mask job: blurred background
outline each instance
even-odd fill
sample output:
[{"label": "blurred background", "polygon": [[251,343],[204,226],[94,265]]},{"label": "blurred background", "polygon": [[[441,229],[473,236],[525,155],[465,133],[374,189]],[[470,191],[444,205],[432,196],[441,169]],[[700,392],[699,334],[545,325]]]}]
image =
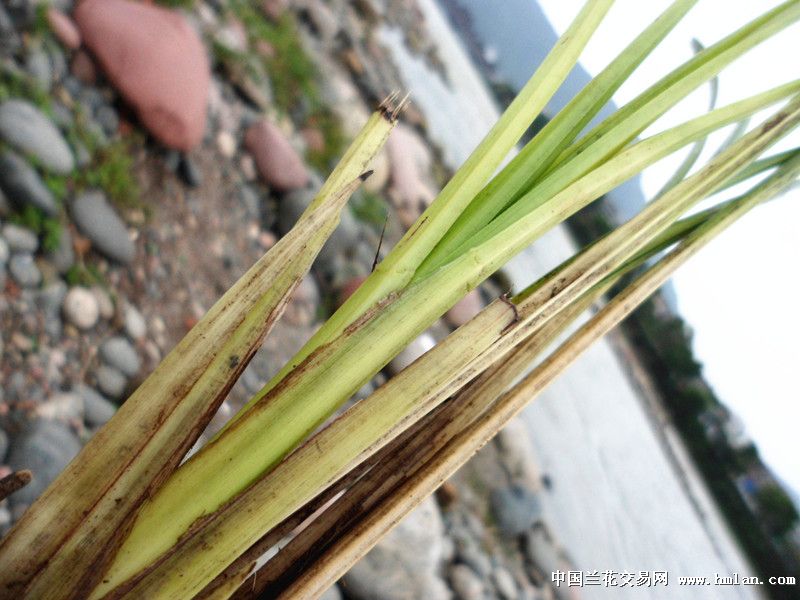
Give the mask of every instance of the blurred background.
[{"label": "blurred background", "polygon": [[[384,256],[478,143],[582,7],[578,0],[263,0],[168,0],[148,4],[124,0],[2,0],[0,12],[0,476],[25,467],[34,471],[33,482],[0,504],[0,534],[4,533],[163,357],[233,282],[292,226],[376,105],[395,89],[409,91],[411,102],[366,182],[273,330],[199,441],[201,445],[300,348],[319,324],[368,276],[376,255]],[[795,230],[800,214],[796,190],[756,211],[715,241],[613,333],[592,348],[492,442],[352,569],[326,597],[355,599],[724,598],[798,598],[798,585],[769,585],[768,577],[800,577],[800,450],[794,436],[800,415],[795,381],[798,287],[790,268],[799,254]],[[680,152],[609,193],[528,248],[415,341],[357,394],[362,398],[503,292],[521,289],[586,244],[637,213],[677,168],[686,152]],[[703,0],[613,98],[621,106],[692,55],[691,39],[710,45],[778,2],[736,3]],[[670,3],[619,0],[530,134],[549,119]],[[719,78],[720,106],[798,76],[796,25],[738,61]],[[707,110],[709,89],[704,86],[653,126],[654,133]],[[728,132],[711,137],[703,157],[710,157]],[[742,294],[745,279],[764,294]],[[730,578],[729,585],[711,585],[716,575]],[[775,150],[797,146],[797,134]],[[709,579],[682,586],[681,577]]]}]

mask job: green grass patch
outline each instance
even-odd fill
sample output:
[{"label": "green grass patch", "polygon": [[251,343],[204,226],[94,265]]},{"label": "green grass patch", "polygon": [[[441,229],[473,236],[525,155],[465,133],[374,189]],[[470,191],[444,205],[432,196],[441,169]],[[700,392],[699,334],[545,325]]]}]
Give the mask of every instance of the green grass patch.
[{"label": "green grass patch", "polygon": [[140,206],[140,190],[137,182],[133,174],[134,162],[130,152],[129,144],[124,140],[118,140],[96,151],[92,163],[87,169],[76,171],[75,176],[76,185],[80,188],[94,187],[104,189],[109,199],[120,207],[131,208]]},{"label": "green grass patch", "polygon": [[34,232],[40,237],[42,249],[48,252],[51,252],[58,248],[62,232],[62,227],[60,222],[55,218],[47,216],[42,210],[31,205],[25,205],[23,208],[13,213],[9,217],[10,221]]},{"label": "green grass patch", "polygon": [[99,285],[107,289],[108,287],[104,277],[97,267],[91,264],[85,264],[77,263],[69,269],[65,275],[65,279],[69,286],[81,286],[90,287],[93,285]]}]

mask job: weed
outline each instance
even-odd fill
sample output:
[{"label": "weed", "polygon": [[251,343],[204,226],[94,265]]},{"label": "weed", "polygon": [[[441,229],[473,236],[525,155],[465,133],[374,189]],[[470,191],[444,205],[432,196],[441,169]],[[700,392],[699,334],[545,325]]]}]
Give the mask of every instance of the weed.
[{"label": "weed", "polygon": [[55,250],[59,245],[62,229],[62,225],[57,219],[48,216],[39,208],[29,205],[25,205],[22,209],[10,215],[9,220],[32,231],[40,236],[42,248],[46,251],[51,252]]}]

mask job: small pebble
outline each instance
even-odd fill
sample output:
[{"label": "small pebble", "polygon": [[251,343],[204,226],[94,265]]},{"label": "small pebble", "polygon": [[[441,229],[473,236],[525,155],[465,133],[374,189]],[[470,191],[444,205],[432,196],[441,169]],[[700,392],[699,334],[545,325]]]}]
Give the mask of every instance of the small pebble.
[{"label": "small pebble", "polygon": [[144,338],[147,332],[147,326],[144,318],[137,308],[130,304],[126,304],[124,310],[124,328],[126,333],[132,340],[137,341]]},{"label": "small pebble", "polygon": [[100,356],[107,364],[117,369],[127,376],[132,377],[138,373],[141,367],[141,362],[137,352],[128,340],[123,337],[117,336],[108,339],[100,346]]},{"label": "small pebble", "polygon": [[76,286],[69,290],[64,300],[63,307],[64,315],[70,323],[83,330],[87,330],[95,326],[98,321],[100,312],[98,303],[94,294],[89,290],[85,288]]},{"label": "small pebble", "polygon": [[8,246],[13,252],[32,253],[38,249],[39,243],[36,234],[32,231],[24,227],[11,223],[7,223],[2,230],[2,234],[8,244]]},{"label": "small pebble", "polygon": [[97,385],[102,393],[114,399],[120,399],[123,395],[127,386],[127,380],[124,374],[114,367],[106,365],[101,365],[96,372]]},{"label": "small pebble", "polygon": [[42,277],[41,273],[34,260],[32,254],[16,254],[12,256],[9,262],[9,270],[13,278],[21,287],[28,288],[32,288],[37,286],[41,283]]}]

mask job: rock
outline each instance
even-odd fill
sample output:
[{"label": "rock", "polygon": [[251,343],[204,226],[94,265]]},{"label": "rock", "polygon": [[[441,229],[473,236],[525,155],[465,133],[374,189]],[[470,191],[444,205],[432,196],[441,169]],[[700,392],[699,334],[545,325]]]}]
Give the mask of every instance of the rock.
[{"label": "rock", "polygon": [[28,204],[40,209],[49,216],[56,216],[58,212],[58,207],[52,194],[43,182],[35,170],[31,167],[27,161],[12,151],[8,150],[0,155],[0,187],[12,203],[19,207],[23,207]]},{"label": "rock", "polygon": [[81,446],[78,440],[67,426],[57,421],[45,420],[36,420],[27,431],[12,440],[8,457],[8,464],[14,470],[31,469],[33,476],[32,482],[8,498],[12,506],[32,503],[67,465],[79,451]]},{"label": "rock", "polygon": [[307,17],[307,21],[311,27],[315,35],[325,44],[330,44],[334,40],[340,29],[339,20],[332,10],[324,3],[320,0],[306,0],[304,3],[304,12]]},{"label": "rock", "polygon": [[13,254],[9,262],[9,270],[13,278],[21,287],[28,288],[36,287],[41,283],[42,275],[31,254],[25,253],[23,254]]},{"label": "rock", "polygon": [[80,395],[72,393],[57,393],[38,406],[36,411],[39,416],[44,419],[59,420],[67,422],[73,420],[82,420],[84,413],[84,406],[83,399]]},{"label": "rock", "polygon": [[507,473],[512,477],[512,481],[519,483],[532,491],[537,493],[541,491],[541,473],[535,458],[535,450],[529,435],[527,427],[522,419],[514,418],[500,432],[496,438],[499,455]]},{"label": "rock", "polygon": [[124,328],[126,333],[132,340],[136,341],[143,339],[147,332],[147,326],[144,318],[137,308],[130,304],[126,304],[124,310]]},{"label": "rock", "polygon": [[388,155],[385,150],[378,153],[371,163],[369,168],[373,171],[372,175],[364,181],[363,186],[364,190],[374,193],[378,193],[382,191],[388,182],[390,172]]},{"label": "rock", "polygon": [[356,600],[446,600],[452,597],[443,581],[436,575],[444,547],[444,531],[440,514],[434,500],[429,497],[402,521],[342,578],[343,587],[347,590],[347,597]]},{"label": "rock", "polygon": [[256,122],[248,128],[244,140],[245,147],[253,156],[260,175],[266,184],[278,191],[284,192],[304,187],[309,182],[309,176],[303,161],[279,128],[273,123],[265,119]]},{"label": "rock", "polygon": [[50,91],[53,78],[52,68],[49,56],[42,49],[35,49],[28,54],[26,58],[25,67],[28,72],[35,81],[39,88],[45,91]]},{"label": "rock", "polygon": [[11,206],[5,194],[0,187],[0,217],[4,217],[8,215],[11,211]]},{"label": "rock", "polygon": [[28,229],[12,223],[8,223],[2,227],[2,234],[8,244],[8,246],[13,252],[32,253],[38,249],[39,242],[36,234]]},{"label": "rock", "polygon": [[98,285],[91,286],[91,291],[97,301],[99,309],[100,317],[107,320],[112,318],[115,312],[113,300],[105,289]]},{"label": "rock", "polygon": [[[390,196],[400,215],[405,217],[404,222],[419,215],[436,196],[435,188],[430,178],[432,159],[429,149],[419,135],[406,125],[399,124],[389,137],[386,144],[390,163]],[[411,223],[403,222],[407,227]]]},{"label": "rock", "polygon": [[526,532],[542,515],[541,502],[536,494],[527,487],[517,484],[513,484],[508,487],[493,490],[490,497],[491,510],[500,531],[505,536],[511,538],[516,537]]},{"label": "rock", "polygon": [[85,84],[92,85],[96,83],[97,79],[97,70],[94,62],[88,53],[84,50],[80,50],[74,54],[70,66],[70,72],[76,79]]},{"label": "rock", "polygon": [[55,125],[38,108],[23,100],[11,99],[0,104],[0,136],[11,145],[25,153],[33,154],[46,169],[61,174],[69,174],[74,167],[74,159],[71,149]]},{"label": "rock", "polygon": [[124,374],[117,369],[111,366],[103,364],[97,370],[95,374],[98,386],[102,393],[114,399],[120,399],[123,395],[127,387],[127,380]]},{"label": "rock", "polygon": [[525,535],[524,549],[527,559],[532,562],[536,569],[541,573],[547,576],[558,570],[562,562],[562,555],[552,535],[546,526],[539,524]]},{"label": "rock", "polygon": [[99,318],[99,307],[96,299],[90,290],[77,286],[70,289],[65,296],[63,304],[63,311],[66,319],[81,330],[88,330],[95,326]]},{"label": "rock", "polygon": [[235,155],[237,147],[237,143],[234,137],[228,131],[222,131],[218,133],[216,140],[220,153],[227,158],[231,158]]},{"label": "rock", "polygon": [[478,575],[467,566],[463,564],[455,564],[450,570],[449,577],[453,589],[461,600],[483,600],[485,592],[484,586]]},{"label": "rock", "polygon": [[103,103],[95,112],[95,118],[97,122],[102,128],[106,134],[112,137],[119,127],[119,117],[113,107]]},{"label": "rock", "polygon": [[8,436],[4,430],[0,427],[0,463],[4,463],[9,444]]},{"label": "rock", "polygon": [[135,247],[128,234],[127,228],[112,206],[107,202],[102,192],[93,191],[83,193],[74,200],[71,206],[71,212],[74,220],[80,230],[92,243],[96,249],[110,258],[122,263],[129,263],[135,256]]},{"label": "rock", "polygon": [[480,312],[483,307],[483,301],[477,289],[473,289],[454,305],[445,315],[446,320],[455,328],[459,327],[465,324]]},{"label": "rock", "polygon": [[408,366],[418,358],[437,344],[434,339],[428,332],[424,332],[416,338],[389,363],[389,368],[394,374],[398,373]]},{"label": "rock", "polygon": [[51,29],[58,40],[67,48],[71,50],[77,50],[81,44],[81,36],[73,20],[57,9],[51,7],[47,9],[46,18]]},{"label": "rock", "polygon": [[47,253],[49,258],[60,274],[66,274],[75,262],[75,256],[72,235],[68,227],[62,225],[57,247],[52,252]]},{"label": "rock", "polygon": [[298,326],[308,326],[312,324],[316,317],[320,301],[320,294],[315,281],[312,275],[308,274],[302,279],[293,293],[285,310],[284,317],[288,323]]},{"label": "rock", "polygon": [[41,307],[42,311],[47,314],[54,314],[59,312],[62,306],[65,297],[68,290],[66,285],[61,279],[57,279],[50,283],[39,292],[37,299],[37,305]]},{"label": "rock", "polygon": [[360,286],[366,278],[365,276],[356,276],[351,278],[350,278],[341,285],[337,297],[338,306],[341,306]]},{"label": "rock", "polygon": [[0,266],[5,266],[9,259],[10,255],[10,249],[7,241],[2,237],[0,237]]},{"label": "rock", "polygon": [[84,420],[91,426],[100,426],[104,424],[112,418],[116,411],[115,405],[108,400],[90,386],[81,384],[74,390],[82,397],[84,404]]},{"label": "rock", "polygon": [[140,119],[154,137],[169,147],[187,151],[199,143],[204,135],[210,76],[210,69],[203,44],[186,19],[180,13],[154,5],[126,0],[84,0],[77,7],[74,15],[85,44],[94,54],[108,78],[126,100],[135,110]]},{"label": "rock", "polygon": [[[360,238],[360,226],[350,210],[342,210],[339,224],[324,245],[318,256],[318,263],[325,272],[337,273],[338,261],[345,258],[356,245]],[[279,205],[278,224],[280,230],[285,233],[291,229],[315,197],[315,191],[309,188],[302,188],[284,195]]]},{"label": "rock", "polygon": [[320,600],[343,600],[342,594],[337,585],[333,585],[320,596]]},{"label": "rock", "polygon": [[196,163],[187,156],[183,154],[178,166],[178,173],[186,184],[190,187],[199,187],[202,183],[202,173]]},{"label": "rock", "polygon": [[275,21],[279,20],[288,7],[289,0],[262,0],[261,6],[264,13],[270,20]]},{"label": "rock", "polygon": [[511,573],[505,567],[497,566],[492,573],[492,579],[497,590],[500,596],[503,600],[517,600],[519,596],[519,593],[514,579]]},{"label": "rock", "polygon": [[125,375],[129,377],[135,376],[139,371],[141,367],[141,362],[138,353],[128,340],[123,337],[118,336],[107,339],[100,347],[100,357],[108,364],[116,368]]}]

